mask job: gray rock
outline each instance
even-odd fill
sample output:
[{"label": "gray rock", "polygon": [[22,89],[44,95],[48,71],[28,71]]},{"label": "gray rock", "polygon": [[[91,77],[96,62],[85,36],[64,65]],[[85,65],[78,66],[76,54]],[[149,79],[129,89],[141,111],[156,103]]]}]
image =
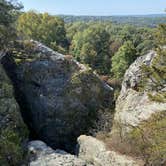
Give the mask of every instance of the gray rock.
[{"label": "gray rock", "polygon": [[32,166],[87,166],[85,161],[82,160],[73,155],[69,154],[66,152],[62,150],[54,150],[46,145],[44,142],[40,141],[33,141],[29,143],[28,147],[31,161],[30,161],[29,165]]},{"label": "gray rock", "polygon": [[156,54],[155,51],[150,51],[148,54],[137,58],[133,64],[131,64],[129,68],[126,72],[124,76],[124,79],[123,80],[121,93],[119,98],[124,98],[126,95],[128,89],[134,89],[138,87],[136,86],[140,83],[142,76],[143,72],[142,74],[141,66],[144,64],[148,66],[150,65],[153,59]]},{"label": "gray rock", "polygon": [[143,163],[139,161],[137,161],[130,157],[123,155],[120,154],[116,152],[107,150],[107,149],[104,143],[100,141],[95,138],[88,136],[83,135],[78,138],[78,157],[85,160],[88,163],[90,163],[94,165],[95,166],[141,166],[141,165],[143,166]]},{"label": "gray rock", "polygon": [[125,136],[125,134],[129,132],[134,127],[139,126],[140,123],[144,121],[149,119],[152,115],[153,114],[166,110],[166,103],[160,103],[153,101],[150,100],[147,94],[146,90],[146,88],[144,92],[141,92],[137,90],[137,85],[139,84],[144,73],[142,73],[141,66],[144,64],[148,66],[150,65],[152,61],[156,54],[153,50],[150,53],[144,56],[139,57],[129,68],[126,72],[124,78],[122,85],[122,89],[116,103],[116,110],[114,118],[114,123],[113,127],[112,132],[113,135],[120,132],[121,136]]},{"label": "gray rock", "polygon": [[[35,41],[29,42],[30,48],[24,45],[18,47],[18,51],[16,51],[10,56],[6,56],[4,59],[4,65],[14,83],[18,101],[22,109],[23,116],[29,127],[37,137],[46,142],[51,147],[68,150],[72,149],[76,142],[76,138],[80,135],[86,133],[96,119],[97,112],[101,108],[107,108],[111,105],[112,89],[99,79],[97,75],[93,73],[91,69],[77,62],[73,58],[68,58]],[[19,49],[23,47],[23,51]]]}]

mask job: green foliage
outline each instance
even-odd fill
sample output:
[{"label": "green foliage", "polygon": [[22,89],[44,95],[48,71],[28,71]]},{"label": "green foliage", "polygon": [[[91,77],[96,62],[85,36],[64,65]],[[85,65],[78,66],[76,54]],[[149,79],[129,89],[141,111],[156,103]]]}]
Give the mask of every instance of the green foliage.
[{"label": "green foliage", "polygon": [[131,44],[133,43],[129,41],[125,43],[124,44],[119,50],[112,58],[112,67],[111,71],[114,77],[121,80],[122,78],[123,80],[123,77],[130,64],[137,58],[136,50],[133,44]]},{"label": "green foliage", "polygon": [[151,100],[159,102],[166,102],[166,93],[164,89],[165,89],[166,81],[166,50],[162,45],[166,44],[165,36],[166,34],[166,23],[165,25],[159,26],[157,35],[158,34],[160,37],[161,38],[157,38],[157,41],[160,45],[157,50],[157,55],[154,57],[152,62],[150,66],[143,65],[142,67],[143,73],[145,73],[140,84],[141,90],[145,90],[145,89],[150,93],[148,94]]},{"label": "green foliage", "polygon": [[99,73],[102,74],[108,73],[110,68],[111,62],[110,62],[109,43],[109,35],[103,27],[99,24],[98,24],[94,26],[91,26],[83,31],[84,32],[78,32],[73,38],[72,44],[70,49],[72,54],[76,57],[76,59],[82,62],[83,63],[87,64]]},{"label": "green foliage", "polygon": [[129,135],[129,140],[128,140],[133,147],[134,147],[133,150],[137,153],[142,156],[143,154],[144,160],[145,160],[147,165],[155,166],[164,165],[164,164],[166,161],[166,132],[165,134],[166,126],[166,113],[165,111],[160,113],[154,114],[146,123],[146,121],[142,123],[139,127],[135,127]]},{"label": "green foliage", "polygon": [[139,86],[140,86],[140,90],[143,91],[146,89],[149,93],[148,94],[151,100],[159,102],[166,102],[166,93],[163,89],[165,88],[166,82],[166,50],[164,49],[158,49],[157,54],[154,58],[150,66],[143,65],[142,67],[143,73],[145,73],[142,79],[142,81]]},{"label": "green foliage", "polygon": [[33,42],[32,44],[32,42],[28,40],[23,40],[25,41],[17,41],[13,42],[12,46],[10,48],[10,53],[13,57],[16,64],[19,65],[21,63],[27,62],[31,62],[35,60],[40,58],[40,56],[36,50],[35,52],[35,46]]},{"label": "green foliage", "polygon": [[28,131],[21,118],[20,111],[18,106],[14,98],[13,92],[13,88],[11,83],[2,67],[2,65],[0,65],[0,116],[1,117],[0,124],[0,165],[5,166],[18,166],[22,162],[24,155],[24,151],[22,145],[23,141],[25,140],[28,135]]},{"label": "green foliage", "polygon": [[9,41],[13,40],[16,36],[16,33],[14,24],[17,18],[17,12],[21,9],[21,5],[15,2],[15,3],[11,0],[0,0],[0,50],[2,49],[6,49],[9,42]]},{"label": "green foliage", "polygon": [[25,39],[33,39],[39,41],[56,50],[59,51],[65,52],[66,49],[67,51],[68,45],[67,39],[66,37],[66,33],[63,20],[58,17],[52,16],[47,13],[41,14],[31,11],[24,13],[18,18],[17,25],[18,35]]},{"label": "green foliage", "polygon": [[88,29],[89,24],[81,22],[74,22],[76,23],[71,24],[73,23],[69,24],[66,24],[67,37],[70,42],[72,41],[74,36],[76,33],[84,31],[87,27]]},{"label": "green foliage", "polygon": [[138,44],[136,48],[137,52],[141,55],[144,55],[148,53],[150,49],[151,51],[154,46],[155,48],[155,44],[154,40],[148,39],[143,39],[145,40],[139,43],[141,44]]},{"label": "green foliage", "polygon": [[158,29],[156,33],[157,40],[157,44],[164,45],[166,44],[166,24],[162,24],[158,26]]},{"label": "green foliage", "polygon": [[2,93],[4,97],[11,97],[13,89],[12,85],[11,85],[7,83],[3,83],[1,88],[2,90],[2,92],[0,93]]},{"label": "green foliage", "polygon": [[[111,59],[126,42],[130,41],[134,45],[137,56],[144,55],[150,50],[155,47],[154,37],[155,29],[142,27],[138,27],[130,25],[125,25],[125,26],[114,24],[109,22],[95,22],[77,22],[66,24],[67,34],[68,39],[71,44],[70,47],[70,54],[74,55],[74,56],[78,60],[89,65],[100,74],[110,74],[111,66]],[[98,44],[100,39],[104,44]],[[99,30],[102,29],[103,33]]]},{"label": "green foliage", "polygon": [[13,130],[12,130],[9,128],[1,131],[0,140],[0,165],[8,166],[13,165],[11,166],[15,166],[19,165],[21,160],[23,160],[23,154],[24,152],[21,146],[20,146],[22,141],[20,135]]}]

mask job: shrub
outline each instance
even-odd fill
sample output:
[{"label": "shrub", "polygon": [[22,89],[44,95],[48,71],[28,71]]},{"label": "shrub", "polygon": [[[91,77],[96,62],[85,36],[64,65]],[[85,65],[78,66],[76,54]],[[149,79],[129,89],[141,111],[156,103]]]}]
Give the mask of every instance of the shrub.
[{"label": "shrub", "polygon": [[19,134],[13,130],[9,128],[5,128],[7,129],[3,129],[3,131],[1,131],[0,140],[0,165],[5,166],[16,166],[21,164],[19,163],[23,160],[24,152],[23,148],[20,146],[22,142],[22,140]]},{"label": "shrub", "polygon": [[134,148],[131,150],[136,152],[140,155],[144,154],[143,155],[147,165],[156,166],[161,165],[165,163],[166,164],[166,119],[166,112],[162,112],[160,113],[154,114],[149,120],[142,123],[139,127],[135,127],[131,132],[128,137],[128,141]]}]

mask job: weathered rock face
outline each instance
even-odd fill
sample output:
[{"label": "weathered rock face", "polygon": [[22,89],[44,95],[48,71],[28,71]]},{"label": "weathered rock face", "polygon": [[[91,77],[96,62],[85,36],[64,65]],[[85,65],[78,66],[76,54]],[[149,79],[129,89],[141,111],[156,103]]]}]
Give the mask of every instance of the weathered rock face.
[{"label": "weathered rock face", "polygon": [[140,166],[144,164],[139,161],[135,161],[133,158],[123,155],[122,155],[116,152],[107,150],[105,144],[95,138],[88,136],[83,135],[78,138],[78,157],[83,159],[88,163],[90,163],[96,166]]},{"label": "weathered rock face", "polygon": [[80,64],[71,58],[57,53],[37,42],[32,41],[27,44],[22,45],[22,51],[20,48],[7,56],[3,58],[3,63],[11,78],[14,83],[17,99],[21,107],[23,116],[29,127],[37,137],[44,141],[50,146],[61,149],[70,150],[76,142],[76,138],[81,134],[87,132],[92,125],[96,117],[97,111],[102,107],[109,107],[111,99],[111,88],[105,84],[88,68]]},{"label": "weathered rock face", "polygon": [[160,103],[153,101],[150,100],[147,94],[146,90],[143,92],[138,91],[137,87],[140,82],[142,77],[145,73],[142,73],[141,66],[144,64],[148,66],[150,65],[153,59],[156,54],[153,50],[150,53],[144,56],[138,58],[129,68],[126,72],[122,85],[122,89],[119,97],[116,103],[116,112],[114,118],[114,123],[112,133],[113,134],[116,132],[120,132],[122,136],[126,134],[132,128],[137,126],[142,122],[149,119],[152,115],[153,114],[163,111],[166,111],[166,103]]},{"label": "weathered rock face", "polygon": [[87,166],[85,161],[82,160],[73,155],[69,154],[64,151],[60,150],[54,150],[46,145],[44,142],[40,141],[31,141],[28,146],[30,161],[29,165],[32,166],[61,166],[59,165],[66,166]]},{"label": "weathered rock face", "polygon": [[9,165],[20,165],[20,163],[23,157],[23,150],[22,146],[23,140],[24,142],[27,137],[27,130],[21,116],[19,107],[14,97],[13,92],[13,87],[4,70],[3,69],[2,65],[0,63],[0,165],[8,166]]}]

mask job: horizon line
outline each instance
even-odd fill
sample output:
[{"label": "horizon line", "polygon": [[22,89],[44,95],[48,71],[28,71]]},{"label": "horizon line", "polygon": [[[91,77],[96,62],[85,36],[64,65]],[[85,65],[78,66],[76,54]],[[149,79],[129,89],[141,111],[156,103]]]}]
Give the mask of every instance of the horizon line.
[{"label": "horizon line", "polygon": [[59,16],[57,15],[64,16],[142,16],[157,15],[166,15],[166,14],[165,12],[157,13],[148,13],[142,14],[144,13],[139,13],[131,14],[133,13],[125,14],[77,14],[65,13],[67,14],[61,13],[55,13],[47,11],[41,11],[34,9],[25,10],[25,9],[24,7],[22,11],[23,11],[23,12],[34,11],[38,13],[47,13],[51,15],[55,15]]},{"label": "horizon line", "polygon": [[[166,17],[166,13],[159,13],[145,14],[119,14],[105,15],[90,15],[86,14],[88,15],[84,14],[79,14],[81,15],[77,14],[79,15],[75,14],[52,14],[48,12],[46,12],[52,15],[63,16],[77,16],[75,17],[80,16],[92,16],[90,17],[101,16],[107,17],[116,16],[149,16],[153,15],[151,16],[155,15],[153,16],[158,15],[165,15]],[[40,12],[43,13],[45,12]]]}]

